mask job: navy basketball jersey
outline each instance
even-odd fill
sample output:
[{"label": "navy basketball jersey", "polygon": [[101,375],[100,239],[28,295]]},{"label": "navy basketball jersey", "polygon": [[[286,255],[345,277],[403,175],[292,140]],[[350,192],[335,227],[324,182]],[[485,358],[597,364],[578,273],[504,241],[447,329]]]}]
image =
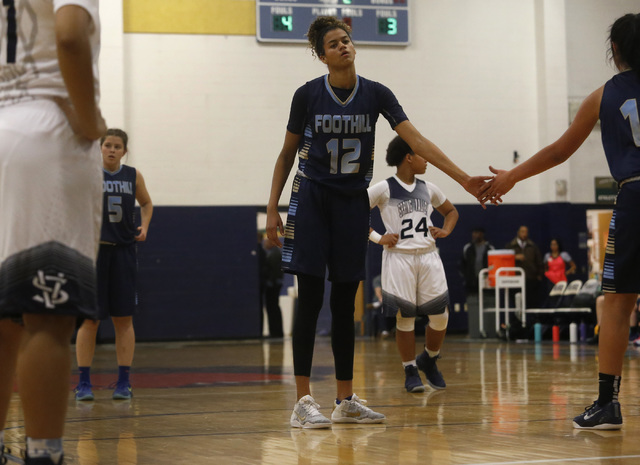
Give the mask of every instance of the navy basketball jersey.
[{"label": "navy basketball jersey", "polygon": [[618,74],[605,84],[602,97],[600,109],[601,133],[602,141],[610,171],[615,180],[620,182],[628,178],[640,175],[640,78],[635,70],[629,70]]},{"label": "navy basketball jersey", "polygon": [[345,191],[354,191],[366,189],[372,177],[375,135],[375,127],[379,114],[383,114],[393,128],[407,118],[393,93],[386,87],[376,82],[357,76],[356,85],[349,95],[345,95],[343,101],[336,93],[329,83],[328,74],[306,83],[300,90],[306,95],[306,113],[304,117],[304,125],[290,119],[288,128],[299,126],[303,131],[298,153],[299,157],[298,173],[322,184]]},{"label": "navy basketball jersey", "polygon": [[129,244],[134,242],[137,231],[134,223],[135,211],[136,179],[136,169],[126,165],[121,165],[119,170],[113,173],[104,169],[103,192],[103,220],[101,232],[101,241],[122,244]]}]

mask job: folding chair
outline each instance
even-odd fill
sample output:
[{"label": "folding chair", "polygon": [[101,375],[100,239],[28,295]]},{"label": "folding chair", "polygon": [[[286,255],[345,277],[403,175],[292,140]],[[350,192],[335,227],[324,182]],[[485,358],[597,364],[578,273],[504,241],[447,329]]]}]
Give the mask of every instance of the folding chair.
[{"label": "folding chair", "polygon": [[542,308],[554,308],[558,307],[558,304],[562,298],[564,292],[567,286],[567,281],[560,281],[554,285],[549,294],[543,303]]},{"label": "folding chair", "polygon": [[568,284],[562,295],[557,307],[562,308],[566,308],[571,307],[573,301],[575,297],[583,286],[583,282],[580,280],[574,280]]},{"label": "folding chair", "polygon": [[573,308],[591,308],[594,312],[595,308],[595,303],[596,299],[599,294],[600,290],[600,284],[599,280],[595,279],[588,279],[584,284],[580,290],[576,295],[573,300],[571,306]]}]

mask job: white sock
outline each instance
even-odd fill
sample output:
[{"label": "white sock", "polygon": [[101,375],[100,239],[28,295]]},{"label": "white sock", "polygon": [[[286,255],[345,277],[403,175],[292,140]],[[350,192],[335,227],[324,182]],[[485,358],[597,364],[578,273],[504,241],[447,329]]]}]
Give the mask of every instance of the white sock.
[{"label": "white sock", "polygon": [[1,431],[0,432],[0,454],[2,451],[2,449],[4,445],[4,430],[3,430]]},{"label": "white sock", "polygon": [[59,463],[63,454],[62,442],[62,438],[52,439],[34,439],[27,437],[26,443],[27,447],[27,455],[31,458],[49,457],[55,463]]},{"label": "white sock", "polygon": [[402,362],[403,366],[403,367],[412,366],[417,366],[416,360],[415,359],[407,362]]},{"label": "white sock", "polygon": [[425,346],[425,350],[431,359],[439,355],[440,351],[441,350],[434,351],[428,350]]}]

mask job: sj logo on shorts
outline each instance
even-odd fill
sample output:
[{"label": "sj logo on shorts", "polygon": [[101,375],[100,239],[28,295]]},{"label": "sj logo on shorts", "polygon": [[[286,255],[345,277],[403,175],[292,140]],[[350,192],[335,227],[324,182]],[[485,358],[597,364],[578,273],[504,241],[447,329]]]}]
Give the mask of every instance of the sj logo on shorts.
[{"label": "sj logo on shorts", "polygon": [[31,283],[43,293],[40,295],[36,295],[32,298],[37,302],[44,303],[45,307],[52,309],[57,305],[67,302],[69,297],[62,287],[67,281],[63,273],[59,273],[55,276],[47,275],[41,270],[39,270]]}]

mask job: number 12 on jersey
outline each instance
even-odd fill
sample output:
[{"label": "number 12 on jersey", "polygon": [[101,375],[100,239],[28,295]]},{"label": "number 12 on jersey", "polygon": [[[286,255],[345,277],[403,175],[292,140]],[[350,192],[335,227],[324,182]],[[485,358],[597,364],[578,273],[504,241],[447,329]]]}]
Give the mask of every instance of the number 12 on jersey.
[{"label": "number 12 on jersey", "polygon": [[328,151],[330,155],[330,174],[351,174],[358,173],[360,168],[360,164],[358,161],[361,155],[361,143],[359,139],[342,139],[342,150],[340,150],[340,143],[341,139],[333,138],[326,145]]}]

